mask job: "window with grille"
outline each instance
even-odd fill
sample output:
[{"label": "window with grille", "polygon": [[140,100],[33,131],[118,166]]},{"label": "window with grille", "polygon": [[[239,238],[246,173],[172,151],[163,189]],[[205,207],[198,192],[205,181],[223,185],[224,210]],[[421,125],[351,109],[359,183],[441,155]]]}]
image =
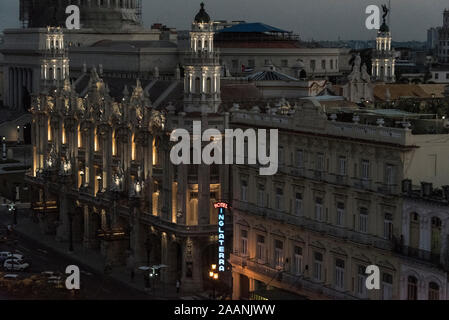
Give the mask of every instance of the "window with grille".
[{"label": "window with grille", "polygon": [[359,267],[358,265],[357,284],[357,294],[361,297],[365,297],[366,295],[366,273],[365,275],[366,266],[360,265]]},{"label": "window with grille", "polygon": [[316,220],[321,221],[323,220],[323,199],[319,197],[317,197],[315,203],[315,216]]},{"label": "window with grille", "polygon": [[369,160],[362,160],[362,170],[361,175],[362,173],[362,179],[369,179],[370,173],[370,164]]},{"label": "window with grille", "polygon": [[387,273],[383,273],[382,280],[382,299],[385,300],[391,300],[392,298],[392,289],[393,279],[392,275]]},{"label": "window with grille", "polygon": [[294,272],[296,275],[300,275],[302,272],[302,262],[303,258],[302,253],[302,248],[298,246],[295,246],[294,249],[294,256],[293,260]]},{"label": "window with grille", "polygon": [[344,176],[346,175],[346,157],[339,157],[339,175]]},{"label": "window with grille", "polygon": [[335,284],[336,288],[340,289],[344,289],[344,278],[345,268],[345,264],[344,260],[340,259],[336,259],[335,272]]},{"label": "window with grille", "polygon": [[282,210],[283,204],[282,205],[283,199],[283,192],[282,188],[276,188],[275,201],[275,208],[278,210]]},{"label": "window with grille", "polygon": [[245,256],[248,254],[248,231],[242,229],[241,232],[241,253],[244,257]]},{"label": "window with grille", "polygon": [[314,267],[313,271],[314,279],[318,281],[321,281],[322,279],[322,270],[323,256],[321,253],[317,252],[315,252],[314,255]]},{"label": "window with grille", "polygon": [[385,213],[384,222],[384,238],[387,239],[391,240],[393,235],[393,229],[392,214],[390,213]]},{"label": "window with grille", "polygon": [[295,215],[300,216],[302,211],[302,194],[300,193],[296,193],[295,196]]},{"label": "window with grille", "polygon": [[298,168],[303,168],[304,166],[304,157],[303,150],[297,150],[296,153],[296,164]]},{"label": "window with grille", "polygon": [[265,261],[265,237],[261,235],[257,235],[257,239],[256,254],[257,259],[261,261]]},{"label": "window with grille", "polygon": [[324,154],[322,153],[318,153],[317,156],[316,170],[319,171],[324,171]]},{"label": "window with grille", "polygon": [[275,244],[274,242],[275,248],[274,261],[276,269],[277,268],[283,268],[283,242],[279,240],[275,240]]},{"label": "window with grille", "polygon": [[241,182],[241,201],[247,201],[247,190],[248,186],[247,181],[243,180]]},{"label": "window with grille", "polygon": [[387,165],[386,168],[385,181],[387,185],[394,185],[394,179],[395,181],[394,172],[394,166],[392,165]]},{"label": "window with grille", "polygon": [[360,208],[359,221],[359,231],[365,233],[368,231],[368,209],[366,208],[362,207]]},{"label": "window with grille", "polygon": [[336,224],[339,226],[343,226],[344,224],[345,206],[343,202],[338,202],[337,205]]},{"label": "window with grille", "polygon": [[260,184],[258,185],[257,196],[257,204],[259,207],[263,207],[265,206],[264,201],[264,185]]}]

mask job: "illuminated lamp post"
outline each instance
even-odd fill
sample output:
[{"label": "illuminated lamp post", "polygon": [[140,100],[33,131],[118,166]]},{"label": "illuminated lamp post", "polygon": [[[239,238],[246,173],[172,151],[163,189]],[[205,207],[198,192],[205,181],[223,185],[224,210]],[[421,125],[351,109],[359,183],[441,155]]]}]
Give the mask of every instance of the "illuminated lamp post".
[{"label": "illuminated lamp post", "polygon": [[211,266],[211,270],[209,272],[209,276],[212,281],[213,285],[213,300],[217,299],[216,298],[215,288],[215,284],[218,279],[218,272],[216,272],[217,268],[217,266],[216,264],[212,264]]}]

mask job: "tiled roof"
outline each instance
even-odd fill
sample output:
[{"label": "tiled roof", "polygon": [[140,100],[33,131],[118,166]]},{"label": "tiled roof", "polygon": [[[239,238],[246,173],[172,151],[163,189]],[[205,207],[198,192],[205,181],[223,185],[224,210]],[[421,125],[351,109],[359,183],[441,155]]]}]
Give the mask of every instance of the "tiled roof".
[{"label": "tiled roof", "polygon": [[248,76],[247,77],[248,80],[257,81],[295,81],[299,80],[295,78],[277,71],[271,70],[266,70],[262,71],[259,71],[252,74]]},{"label": "tiled roof", "polygon": [[390,100],[396,100],[400,98],[419,98],[423,99],[432,98],[433,93],[435,98],[440,98],[444,97],[444,89],[446,85],[440,84],[383,84],[381,85],[375,85],[373,92],[375,99],[380,100],[387,100],[387,89],[389,89],[390,95]]},{"label": "tiled roof", "polygon": [[297,41],[252,41],[254,42],[248,41],[224,41],[216,40],[213,45],[218,48],[273,48],[286,49],[303,48],[306,46],[301,45],[301,43]]},{"label": "tiled roof", "polygon": [[230,32],[239,33],[263,33],[267,32],[274,33],[291,33],[288,31],[284,30],[262,23],[241,23],[221,30],[220,29],[219,33],[226,33]]}]

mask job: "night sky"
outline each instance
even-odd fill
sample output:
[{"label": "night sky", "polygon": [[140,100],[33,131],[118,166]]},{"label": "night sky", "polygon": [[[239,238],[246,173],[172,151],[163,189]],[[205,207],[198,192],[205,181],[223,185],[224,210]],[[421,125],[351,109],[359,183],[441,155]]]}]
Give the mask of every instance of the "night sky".
[{"label": "night sky", "polygon": [[[383,4],[389,0],[259,0],[205,0],[206,8],[213,20],[245,20],[249,22],[262,22],[300,34],[301,38],[305,40],[337,40],[339,37],[343,40],[355,39],[366,40],[375,38],[375,31],[365,29],[365,8],[371,4]],[[426,37],[426,29],[442,25],[442,12],[444,8],[449,8],[449,0],[391,0],[392,12],[390,25],[394,40],[401,41],[415,40],[424,41]],[[201,0],[143,0],[145,25],[149,27],[152,23],[159,22],[181,30],[189,29],[191,21],[198,10]],[[19,0],[0,0],[0,29],[20,26],[18,19]]]}]

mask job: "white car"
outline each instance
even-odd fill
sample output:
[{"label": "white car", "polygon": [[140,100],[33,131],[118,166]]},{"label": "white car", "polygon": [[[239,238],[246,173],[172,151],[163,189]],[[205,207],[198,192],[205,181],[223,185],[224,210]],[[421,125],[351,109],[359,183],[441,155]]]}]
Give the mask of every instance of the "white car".
[{"label": "white car", "polygon": [[22,260],[23,259],[23,255],[16,253],[12,254],[11,252],[2,251],[4,252],[0,252],[0,261],[5,261],[7,259],[12,259],[10,258]]},{"label": "white car", "polygon": [[4,265],[3,265],[5,269],[10,270],[15,270],[22,271],[28,268],[29,266],[29,264],[20,259],[7,259],[6,261],[5,259]]}]

